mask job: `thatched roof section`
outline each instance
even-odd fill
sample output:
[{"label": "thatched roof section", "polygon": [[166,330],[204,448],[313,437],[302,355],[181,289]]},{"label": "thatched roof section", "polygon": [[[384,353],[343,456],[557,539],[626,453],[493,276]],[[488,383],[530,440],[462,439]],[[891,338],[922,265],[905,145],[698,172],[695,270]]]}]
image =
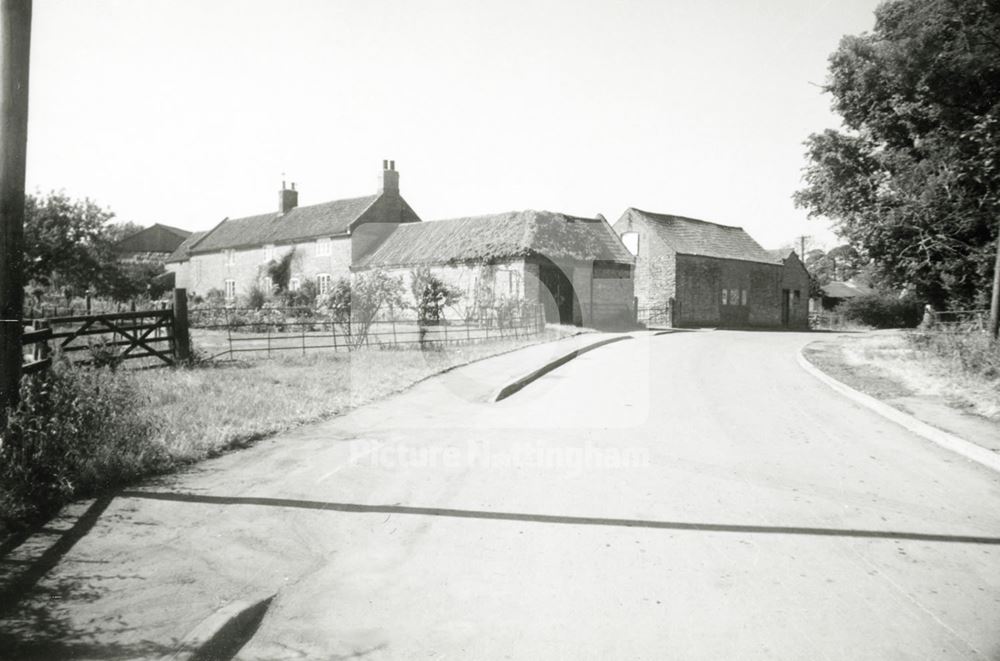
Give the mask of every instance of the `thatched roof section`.
[{"label": "thatched roof section", "polygon": [[605,220],[575,217],[553,212],[528,210],[473,217],[400,225],[376,250],[354,266],[361,268],[387,268],[470,262],[492,263],[512,259],[534,256],[585,261],[611,261],[631,264],[633,259]]},{"label": "thatched roof section", "polygon": [[631,215],[633,219],[640,218],[647,221],[661,239],[680,254],[776,264],[782,263],[764,249],[740,227],[728,226],[680,216],[654,213],[629,207],[624,216]]}]

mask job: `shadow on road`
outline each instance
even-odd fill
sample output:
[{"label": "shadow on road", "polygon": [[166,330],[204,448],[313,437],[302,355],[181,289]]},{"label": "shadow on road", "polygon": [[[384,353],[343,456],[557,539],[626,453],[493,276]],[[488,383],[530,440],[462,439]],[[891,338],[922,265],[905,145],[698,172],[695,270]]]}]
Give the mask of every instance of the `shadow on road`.
[{"label": "shadow on road", "polygon": [[913,532],[784,526],[772,526],[666,521],[568,516],[389,505],[370,505],[259,497],[232,497],[160,492],[127,491],[121,493],[120,497],[209,504],[265,506],[341,512],[433,516],[455,518],[532,522],[555,524],[582,525],[713,532],[817,536],[923,541],[928,542],[1000,545],[1000,537],[937,534]]}]

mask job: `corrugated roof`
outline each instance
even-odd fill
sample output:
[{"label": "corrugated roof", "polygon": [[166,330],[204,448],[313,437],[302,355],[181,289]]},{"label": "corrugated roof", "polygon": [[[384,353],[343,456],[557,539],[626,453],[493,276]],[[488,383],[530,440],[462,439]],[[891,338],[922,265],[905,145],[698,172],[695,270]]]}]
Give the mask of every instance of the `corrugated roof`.
[{"label": "corrugated roof", "polygon": [[168,263],[186,261],[189,257],[189,248],[207,234],[207,232],[196,232],[189,235],[165,261]]},{"label": "corrugated roof", "polygon": [[779,261],[759,245],[740,227],[728,226],[680,216],[661,214],[630,208],[626,212],[640,215],[650,221],[659,236],[678,253],[691,255],[775,264]]},{"label": "corrugated roof", "polygon": [[371,254],[357,263],[358,267],[401,267],[428,264],[446,264],[470,261],[495,261],[537,255],[555,259],[599,260],[632,263],[633,258],[604,219],[580,218],[554,212],[527,210],[482,216],[401,225]]},{"label": "corrugated roof", "polygon": [[196,253],[210,252],[228,249],[296,241],[345,233],[353,222],[359,218],[378,198],[378,194],[363,197],[339,200],[313,205],[294,208],[283,216],[275,212],[265,214],[225,220],[208,233],[190,252]]}]

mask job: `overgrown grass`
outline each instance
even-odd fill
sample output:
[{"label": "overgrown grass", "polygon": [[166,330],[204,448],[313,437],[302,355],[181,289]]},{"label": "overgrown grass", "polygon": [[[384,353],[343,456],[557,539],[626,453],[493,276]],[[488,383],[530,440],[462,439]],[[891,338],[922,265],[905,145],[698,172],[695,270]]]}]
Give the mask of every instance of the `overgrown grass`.
[{"label": "overgrown grass", "polygon": [[162,473],[308,422],[317,421],[397,392],[426,377],[455,366],[530,345],[566,337],[565,331],[551,330],[531,337],[431,350],[358,351],[351,353],[319,353],[251,362],[221,363],[196,367],[140,371],[76,368],[64,363],[46,374],[24,380],[21,405],[4,432],[0,446],[0,520],[15,522],[43,517],[68,500],[119,486],[149,474]]},{"label": "overgrown grass", "polygon": [[838,379],[871,395],[886,399],[914,396],[931,397],[956,408],[1000,423],[1000,373],[990,371],[989,364],[996,359],[987,343],[979,344],[980,340],[970,337],[963,340],[938,334],[924,339],[921,333],[914,331],[845,336],[811,345],[805,350],[809,359]]},{"label": "overgrown grass", "polygon": [[953,366],[962,373],[974,377],[980,377],[1000,388],[1000,342],[992,340],[987,333],[975,331],[969,332],[953,332],[932,330],[927,332],[916,332],[907,334],[907,338],[911,345],[920,352],[940,359]]}]

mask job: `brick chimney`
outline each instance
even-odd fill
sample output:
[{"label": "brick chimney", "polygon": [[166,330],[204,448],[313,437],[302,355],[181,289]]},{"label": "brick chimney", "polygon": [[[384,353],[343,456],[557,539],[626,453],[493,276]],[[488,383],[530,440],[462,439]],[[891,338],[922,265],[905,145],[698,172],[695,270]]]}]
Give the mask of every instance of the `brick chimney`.
[{"label": "brick chimney", "polygon": [[383,169],[379,189],[379,193],[389,193],[399,195],[399,174],[395,169],[395,164],[393,160],[383,160]]},{"label": "brick chimney", "polygon": [[293,209],[298,206],[298,192],[293,181],[290,189],[286,187],[285,181],[282,181],[282,187],[279,193],[279,215],[284,215]]}]

